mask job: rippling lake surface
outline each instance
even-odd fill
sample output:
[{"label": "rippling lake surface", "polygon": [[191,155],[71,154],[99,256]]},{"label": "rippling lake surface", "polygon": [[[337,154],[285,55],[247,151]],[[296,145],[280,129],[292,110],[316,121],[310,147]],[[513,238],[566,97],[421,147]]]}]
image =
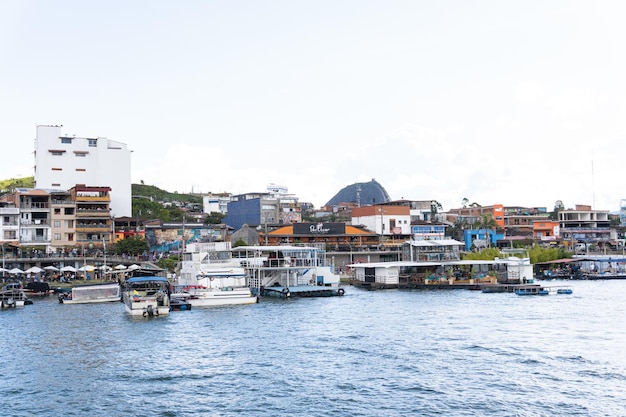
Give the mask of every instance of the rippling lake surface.
[{"label": "rippling lake surface", "polygon": [[3,354],[0,387],[3,414],[13,416],[107,415],[114,416],[386,416],[626,416],[626,281],[543,281],[544,285],[572,285],[573,295],[521,296],[462,290],[409,291],[405,290],[366,291],[348,286],[344,297],[277,300],[263,298],[259,304],[174,312],[168,317],[146,319],[127,317],[122,303],[87,305],[60,305],[54,296],[37,300],[22,309],[0,311],[0,345]]}]

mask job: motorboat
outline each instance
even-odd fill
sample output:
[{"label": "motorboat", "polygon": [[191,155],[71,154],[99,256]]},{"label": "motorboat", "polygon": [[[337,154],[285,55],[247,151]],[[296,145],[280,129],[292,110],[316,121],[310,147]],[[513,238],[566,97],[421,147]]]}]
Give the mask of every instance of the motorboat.
[{"label": "motorboat", "polygon": [[122,295],[122,300],[125,305],[125,309],[127,313],[133,316],[151,317],[156,316],[165,316],[170,314],[170,284],[167,278],[155,276],[138,276],[127,279]]},{"label": "motorboat", "polygon": [[101,303],[108,302],[119,302],[121,299],[121,288],[118,282],[104,282],[106,283],[88,284],[75,286],[68,292],[59,293],[58,298],[60,303],[67,304]]}]

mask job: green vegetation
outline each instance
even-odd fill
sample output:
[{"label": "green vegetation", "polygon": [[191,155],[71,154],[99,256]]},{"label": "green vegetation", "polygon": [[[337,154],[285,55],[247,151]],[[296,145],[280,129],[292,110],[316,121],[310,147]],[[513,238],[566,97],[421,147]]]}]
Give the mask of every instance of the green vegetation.
[{"label": "green vegetation", "polygon": [[[560,259],[571,258],[573,254],[563,248],[546,248],[536,245],[527,250],[529,255],[531,264],[542,262],[547,262]],[[490,248],[477,252],[472,252],[463,254],[462,259],[465,260],[492,260],[497,257],[504,258],[503,254],[496,248]]]},{"label": "green vegetation", "polygon": [[14,178],[6,180],[0,180],[0,194],[6,192],[12,191],[16,188],[34,188],[34,177],[32,176],[30,177],[18,178]]},{"label": "green vegetation", "polygon": [[173,193],[163,190],[155,186],[142,184],[131,184],[133,198],[140,198],[142,197],[154,201],[177,201],[181,203],[198,204],[202,204],[202,197],[198,195]]},{"label": "green vegetation", "polygon": [[[142,218],[159,219],[164,222],[177,221],[182,221],[185,212],[178,206],[180,206],[201,211],[202,201],[202,197],[190,194],[182,194],[167,192],[155,186],[143,184],[132,184],[132,193],[133,197],[132,210],[132,216]],[[174,202],[179,204],[164,205],[165,202]],[[212,218],[213,222],[216,219]]]},{"label": "green vegetation", "polygon": [[161,268],[166,270],[167,271],[173,271],[175,270],[177,265],[180,261],[180,259],[179,255],[173,255],[171,256],[162,258],[157,261],[157,265]]},{"label": "green vegetation", "polygon": [[140,237],[135,237],[131,236],[124,239],[117,241],[114,246],[113,251],[117,254],[122,254],[124,253],[135,256],[140,255],[145,252],[149,249],[149,245],[147,241]]}]

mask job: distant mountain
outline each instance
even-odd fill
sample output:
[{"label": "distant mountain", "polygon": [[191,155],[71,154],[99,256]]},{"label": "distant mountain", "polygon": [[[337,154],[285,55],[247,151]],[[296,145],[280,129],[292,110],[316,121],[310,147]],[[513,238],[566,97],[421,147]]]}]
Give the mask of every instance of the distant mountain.
[{"label": "distant mountain", "polygon": [[334,206],[340,203],[357,203],[363,206],[379,204],[391,201],[390,197],[384,188],[376,180],[372,179],[370,182],[364,183],[357,183],[345,187],[341,190],[330,200],[326,204],[326,206]]}]

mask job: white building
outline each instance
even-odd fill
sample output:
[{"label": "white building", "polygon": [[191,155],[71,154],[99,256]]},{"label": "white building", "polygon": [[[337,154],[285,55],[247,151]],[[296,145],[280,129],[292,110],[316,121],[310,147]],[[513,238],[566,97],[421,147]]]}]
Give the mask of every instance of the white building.
[{"label": "white building", "polygon": [[214,195],[210,194],[208,195],[203,195],[203,213],[209,214],[214,212],[224,214],[228,213],[227,212],[228,203],[232,200],[229,195]]},{"label": "white building", "polygon": [[37,188],[68,190],[78,184],[90,186],[111,188],[111,214],[116,217],[132,216],[131,185],[131,153],[126,144],[101,137],[92,138],[78,137],[61,133],[62,125],[38,125],[35,146],[35,183]]}]

